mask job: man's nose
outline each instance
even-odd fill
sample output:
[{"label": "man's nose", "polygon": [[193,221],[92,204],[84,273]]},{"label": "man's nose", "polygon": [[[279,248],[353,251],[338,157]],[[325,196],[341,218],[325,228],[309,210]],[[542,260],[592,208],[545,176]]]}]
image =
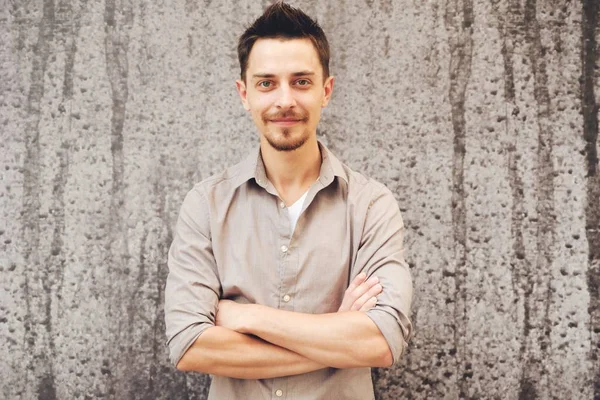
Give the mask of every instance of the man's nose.
[{"label": "man's nose", "polygon": [[277,108],[288,109],[294,107],[296,104],[293,93],[292,88],[288,85],[281,85],[279,89],[279,95],[276,104]]}]

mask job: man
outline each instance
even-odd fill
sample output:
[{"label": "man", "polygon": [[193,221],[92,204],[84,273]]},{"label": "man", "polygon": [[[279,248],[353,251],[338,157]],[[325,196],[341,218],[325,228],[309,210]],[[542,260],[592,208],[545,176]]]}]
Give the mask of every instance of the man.
[{"label": "man", "polygon": [[209,399],[373,399],[370,367],[388,367],[399,360],[412,329],[408,318],[412,294],[412,283],[403,252],[403,224],[396,201],[388,188],[343,166],[316,138],[316,130],[322,108],[328,104],[335,81],[329,74],[329,47],[322,29],[303,12],[280,2],[271,6],[240,38],[238,49],[242,78],[235,83],[244,107],[250,112],[260,134],[260,148],[239,164],[194,186],[183,202],[169,256],[169,272],[165,295],[166,327],[172,362],[181,370],[213,374]]}]

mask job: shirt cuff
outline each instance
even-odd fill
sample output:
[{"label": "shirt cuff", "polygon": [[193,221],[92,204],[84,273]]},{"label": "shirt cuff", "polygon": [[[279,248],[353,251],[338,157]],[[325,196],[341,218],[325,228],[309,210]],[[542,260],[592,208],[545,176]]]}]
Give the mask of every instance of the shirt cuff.
[{"label": "shirt cuff", "polygon": [[[376,325],[381,332],[387,342],[393,357],[393,365],[396,365],[401,358],[403,351],[407,346],[407,342],[410,334],[410,326],[404,326],[402,324],[394,315],[382,308],[375,307],[365,313]],[[411,324],[406,317],[407,325]]]},{"label": "shirt cuff", "polygon": [[187,328],[172,338],[167,344],[169,347],[170,354],[169,354],[171,363],[176,366],[186,352],[203,332],[210,327],[214,325],[210,323],[198,323]]}]

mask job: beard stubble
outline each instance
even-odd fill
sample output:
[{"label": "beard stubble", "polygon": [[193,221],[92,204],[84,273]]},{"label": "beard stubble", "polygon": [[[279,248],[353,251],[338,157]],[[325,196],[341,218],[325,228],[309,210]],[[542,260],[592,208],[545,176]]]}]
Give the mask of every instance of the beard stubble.
[{"label": "beard stubble", "polygon": [[[302,147],[308,139],[308,135],[304,132],[296,141],[291,139],[291,128],[283,128],[280,135],[284,137],[284,141],[277,141],[275,137],[278,133],[270,132],[264,136],[271,147],[278,151],[290,152]],[[309,119],[304,113],[285,112],[283,113],[279,113],[272,115],[265,113],[262,117],[266,126],[270,120],[280,118],[292,118],[300,120],[304,123]]]}]

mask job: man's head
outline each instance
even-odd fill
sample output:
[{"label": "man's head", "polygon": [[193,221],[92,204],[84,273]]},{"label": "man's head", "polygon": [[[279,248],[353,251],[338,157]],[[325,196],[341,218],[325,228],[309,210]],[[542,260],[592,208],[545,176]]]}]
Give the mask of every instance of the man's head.
[{"label": "man's head", "polygon": [[278,2],[268,8],[240,38],[238,48],[241,71],[241,79],[236,82],[237,88],[245,108],[251,112],[254,121],[261,134],[261,139],[265,139],[273,148],[282,151],[290,151],[299,148],[308,140],[316,136],[316,127],[320,118],[321,108],[325,107],[330,99],[334,78],[329,75],[329,46],[324,33],[317,23],[301,11],[282,2]]}]

